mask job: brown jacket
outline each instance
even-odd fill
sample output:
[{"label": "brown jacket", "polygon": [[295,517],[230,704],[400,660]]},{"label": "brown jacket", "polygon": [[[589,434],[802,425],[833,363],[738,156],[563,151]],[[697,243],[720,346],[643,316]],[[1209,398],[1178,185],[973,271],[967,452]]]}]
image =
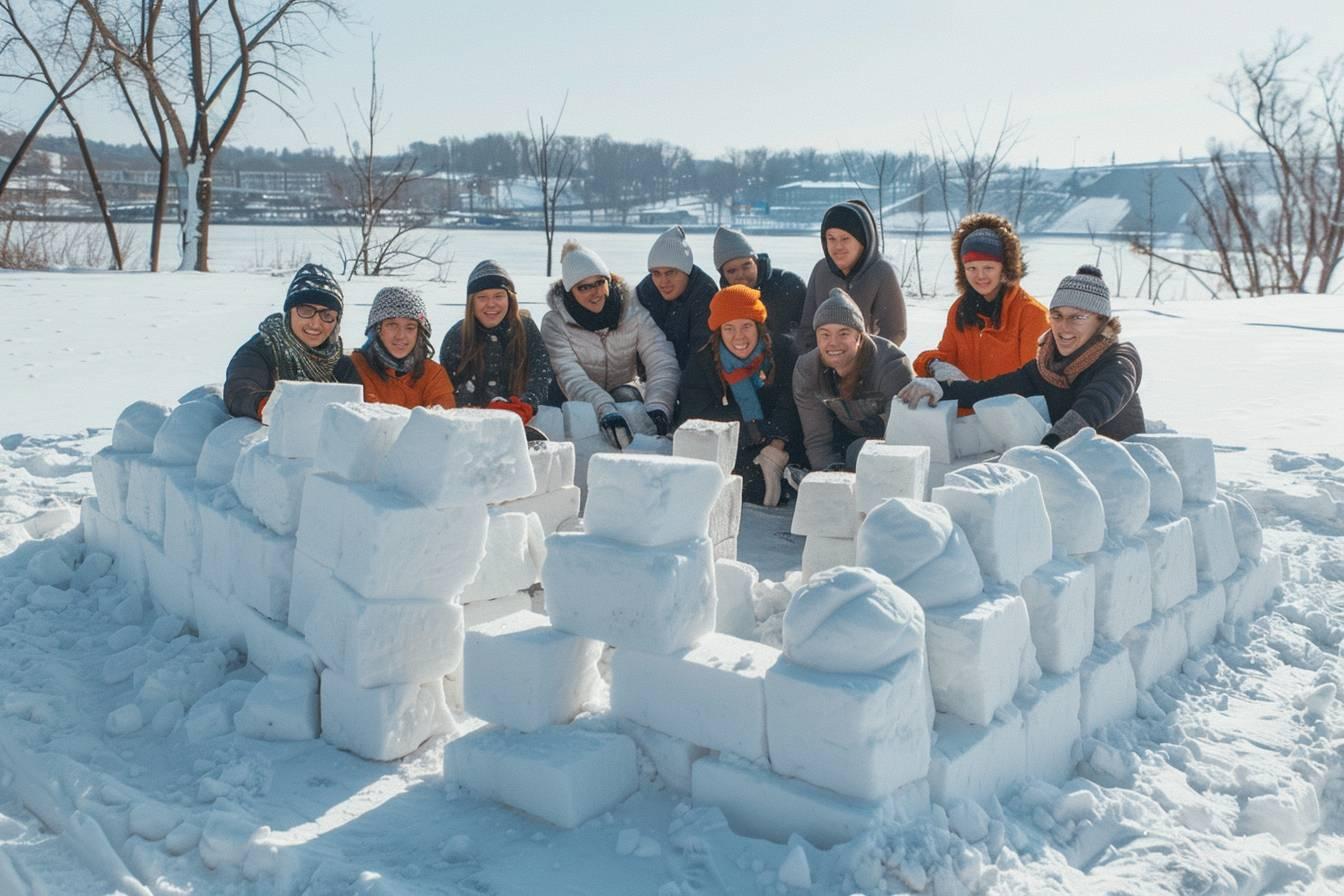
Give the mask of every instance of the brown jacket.
[{"label": "brown jacket", "polygon": [[838,393],[838,380],[833,370],[822,366],[817,348],[799,357],[794,369],[793,388],[798,415],[801,421],[805,448],[811,469],[819,470],[843,459],[836,449],[832,426],[836,421],[858,436],[883,438],[892,398],[914,377],[908,356],[892,342],[879,336],[865,336],[873,344],[873,352],[860,377],[854,398],[841,400]]}]

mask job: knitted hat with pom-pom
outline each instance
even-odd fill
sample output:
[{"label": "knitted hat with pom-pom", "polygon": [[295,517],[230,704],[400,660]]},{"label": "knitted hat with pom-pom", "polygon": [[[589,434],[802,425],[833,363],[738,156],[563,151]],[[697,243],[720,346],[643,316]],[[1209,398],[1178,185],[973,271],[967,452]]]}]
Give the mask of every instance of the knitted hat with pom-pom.
[{"label": "knitted hat with pom-pom", "polygon": [[610,277],[610,272],[606,264],[595,252],[586,248],[576,241],[570,240],[565,243],[561,251],[562,282],[566,291],[570,291],[579,282],[592,276]]},{"label": "knitted hat with pom-pom", "polygon": [[1110,293],[1099,269],[1090,265],[1085,265],[1078,268],[1076,274],[1064,277],[1055,291],[1049,306],[1051,310],[1063,307],[1070,307],[1092,312],[1105,317],[1111,317]]}]

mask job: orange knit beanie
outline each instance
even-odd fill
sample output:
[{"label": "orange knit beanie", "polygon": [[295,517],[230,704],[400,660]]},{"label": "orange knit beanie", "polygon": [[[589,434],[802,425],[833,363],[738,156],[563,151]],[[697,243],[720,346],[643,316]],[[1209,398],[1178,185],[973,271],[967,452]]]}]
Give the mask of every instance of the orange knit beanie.
[{"label": "orange knit beanie", "polygon": [[719,290],[711,300],[708,324],[711,330],[718,330],[725,322],[741,319],[748,319],[764,325],[767,318],[767,309],[761,300],[759,291],[743,284],[735,284]]}]

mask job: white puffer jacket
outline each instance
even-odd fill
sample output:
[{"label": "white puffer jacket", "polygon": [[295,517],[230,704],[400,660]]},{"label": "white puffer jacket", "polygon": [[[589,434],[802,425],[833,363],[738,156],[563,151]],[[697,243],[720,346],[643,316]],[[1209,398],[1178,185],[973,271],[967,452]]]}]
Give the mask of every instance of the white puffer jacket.
[{"label": "white puffer jacket", "polygon": [[622,300],[622,313],[615,328],[598,332],[589,331],[578,325],[563,304],[564,286],[558,279],[547,294],[548,311],[542,320],[541,332],[558,384],[568,400],[593,403],[599,417],[615,411],[615,403],[609,390],[636,381],[640,364],[645,374],[645,405],[648,410],[662,410],[671,419],[677,396],[680,372],[674,349],[651,316],[636,299],[623,279],[612,277],[611,292]]}]

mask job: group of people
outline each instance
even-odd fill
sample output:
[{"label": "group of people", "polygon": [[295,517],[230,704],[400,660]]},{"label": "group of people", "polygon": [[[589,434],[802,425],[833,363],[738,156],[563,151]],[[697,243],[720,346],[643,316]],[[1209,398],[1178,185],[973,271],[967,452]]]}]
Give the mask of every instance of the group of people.
[{"label": "group of people", "polygon": [[1052,425],[1042,443],[1052,446],[1087,426],[1118,440],[1144,428],[1137,392],[1142,368],[1134,346],[1118,340],[1120,330],[1101,271],[1087,265],[1062,280],[1047,309],[1019,285],[1026,270],[1020,240],[1007,220],[992,214],[969,214],[951,237],[957,289],[939,345],[911,359],[904,351],[906,310],[896,270],[880,253],[876,220],[865,203],[853,199],[828,208],[821,226],[822,255],[807,280],[774,266],[741,231],[720,227],[712,240],[717,279],[696,264],[683,228],[674,226],[657,237],[648,255],[648,274],[633,288],[590,249],[570,240],[561,251],[561,276],[546,293],[547,312],[538,326],[521,306],[508,270],[494,260],[481,261],[467,279],[465,316],[448,331],[435,358],[426,304],[416,291],[395,285],[378,291],[370,309],[363,345],[346,355],[338,332],[345,302],[339,281],[322,265],[304,264],[291,281],[282,310],[265,318],[229,364],[223,397],[231,414],[259,418],[278,379],[361,383],[366,400],[406,406],[488,407],[517,413],[527,424],[542,406],[582,400],[593,404],[605,436],[619,448],[633,437],[626,402],[639,401],[657,433],[665,435],[686,418],[725,420],[741,423],[735,472],[744,478],[744,500],[773,506],[787,500],[790,470],[852,469],[864,440],[883,437],[893,398],[911,405],[955,399],[964,413],[982,398],[1011,393],[1044,396]]}]

